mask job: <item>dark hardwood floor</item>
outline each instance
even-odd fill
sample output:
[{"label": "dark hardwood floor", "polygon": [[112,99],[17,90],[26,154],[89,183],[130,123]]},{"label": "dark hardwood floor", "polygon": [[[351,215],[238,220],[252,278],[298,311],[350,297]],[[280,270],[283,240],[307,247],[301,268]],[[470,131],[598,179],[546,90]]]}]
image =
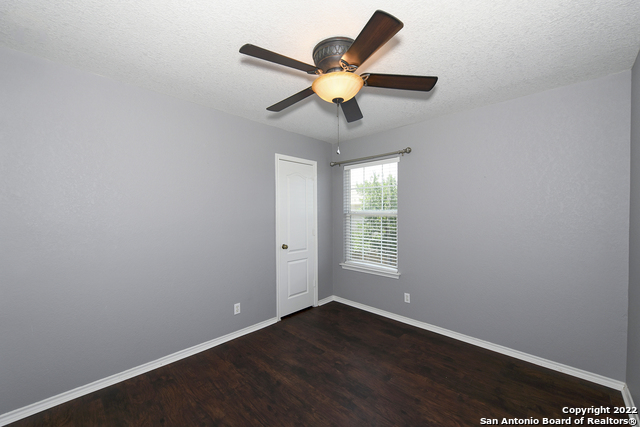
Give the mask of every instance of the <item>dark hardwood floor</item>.
[{"label": "dark hardwood floor", "polygon": [[[473,426],[482,425],[481,419],[536,419],[543,426],[543,418],[566,419],[572,415],[561,412],[563,408],[616,407],[625,406],[620,392],[372,314],[334,302],[318,308],[308,309],[286,318],[274,325],[185,359],[69,402],[11,424],[15,427],[38,426]],[[629,418],[623,415],[608,414],[592,418]]]}]

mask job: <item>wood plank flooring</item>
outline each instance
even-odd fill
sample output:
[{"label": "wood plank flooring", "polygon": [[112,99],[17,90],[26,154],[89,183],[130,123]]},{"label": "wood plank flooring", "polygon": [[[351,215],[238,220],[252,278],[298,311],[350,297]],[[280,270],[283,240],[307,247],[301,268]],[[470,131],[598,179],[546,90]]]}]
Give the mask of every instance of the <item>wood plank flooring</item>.
[{"label": "wood plank flooring", "polygon": [[[625,406],[620,392],[334,302],[317,308],[308,309],[285,318],[279,323],[185,359],[50,409],[14,423],[12,427],[45,426],[476,426],[514,418],[537,421],[543,426],[543,419],[567,419],[571,415],[562,412],[562,408],[615,407]],[[591,418],[629,418],[622,415],[610,414]]]}]

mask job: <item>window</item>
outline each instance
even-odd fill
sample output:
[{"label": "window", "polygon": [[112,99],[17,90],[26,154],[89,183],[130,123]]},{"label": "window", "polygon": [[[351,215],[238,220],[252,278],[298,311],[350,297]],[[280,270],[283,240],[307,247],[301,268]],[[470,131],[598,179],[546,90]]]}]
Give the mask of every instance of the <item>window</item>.
[{"label": "window", "polygon": [[344,172],[344,250],[345,262],[340,264],[343,268],[391,277],[398,278],[397,212],[398,157],[379,161],[346,166]]}]

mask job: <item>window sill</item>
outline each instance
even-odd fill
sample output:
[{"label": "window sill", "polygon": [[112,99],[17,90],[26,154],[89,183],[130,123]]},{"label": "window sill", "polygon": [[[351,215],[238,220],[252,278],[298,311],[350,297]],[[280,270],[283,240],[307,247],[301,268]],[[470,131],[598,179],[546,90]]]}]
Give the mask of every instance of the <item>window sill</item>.
[{"label": "window sill", "polygon": [[372,267],[367,265],[352,263],[340,263],[340,266],[344,269],[376,275],[391,278],[398,279],[400,275],[400,272],[394,269],[388,268],[390,269],[378,268]]}]

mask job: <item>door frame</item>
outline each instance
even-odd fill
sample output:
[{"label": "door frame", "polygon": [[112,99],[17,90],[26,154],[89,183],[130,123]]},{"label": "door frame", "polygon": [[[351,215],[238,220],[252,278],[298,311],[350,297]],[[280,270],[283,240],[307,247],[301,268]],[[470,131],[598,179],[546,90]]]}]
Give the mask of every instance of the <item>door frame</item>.
[{"label": "door frame", "polygon": [[317,225],[318,221],[317,190],[317,161],[304,159],[275,153],[275,231],[276,271],[276,300],[277,320],[281,321],[280,300],[280,265],[282,249],[281,248],[279,218],[280,218],[279,195],[279,183],[280,161],[287,161],[313,166],[313,195],[314,217],[312,226],[313,228],[313,234],[315,238],[313,243],[315,251],[314,262],[313,307],[318,307],[318,229]]}]

